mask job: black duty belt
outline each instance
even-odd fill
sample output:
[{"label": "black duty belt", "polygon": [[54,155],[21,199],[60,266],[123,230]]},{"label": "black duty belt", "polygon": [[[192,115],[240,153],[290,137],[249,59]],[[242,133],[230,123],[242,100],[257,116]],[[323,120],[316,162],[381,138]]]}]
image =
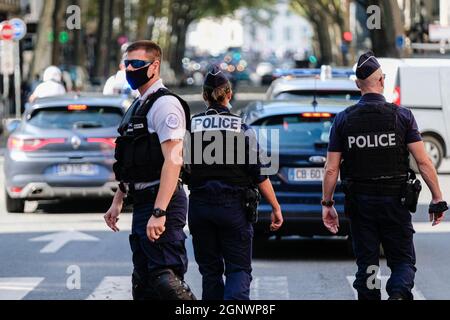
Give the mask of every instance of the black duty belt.
[{"label": "black duty belt", "polygon": [[375,195],[388,196],[392,195],[393,196],[402,195],[405,190],[405,183],[401,183],[391,184],[384,182],[384,183],[377,181],[369,182],[363,181],[365,182],[357,181],[343,181],[344,193]]},{"label": "black duty belt", "polygon": [[[130,184],[130,188],[128,196],[131,197],[133,205],[134,204],[142,204],[151,202],[155,201],[156,198],[159,190],[160,185],[159,184],[140,190],[138,190],[134,189],[133,184]],[[175,191],[176,192],[183,188],[183,187],[182,183],[178,182]]]}]

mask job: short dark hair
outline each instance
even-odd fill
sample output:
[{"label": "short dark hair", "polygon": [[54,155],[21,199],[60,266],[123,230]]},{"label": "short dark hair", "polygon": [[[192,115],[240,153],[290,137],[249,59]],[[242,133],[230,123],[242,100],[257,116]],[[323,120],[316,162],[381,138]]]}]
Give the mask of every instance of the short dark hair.
[{"label": "short dark hair", "polygon": [[161,61],[162,59],[162,50],[160,46],[156,43],[152,41],[148,40],[140,40],[135,42],[134,42],[129,45],[126,50],[126,54],[127,53],[134,51],[143,49],[144,50],[148,53],[153,54],[156,60]]}]

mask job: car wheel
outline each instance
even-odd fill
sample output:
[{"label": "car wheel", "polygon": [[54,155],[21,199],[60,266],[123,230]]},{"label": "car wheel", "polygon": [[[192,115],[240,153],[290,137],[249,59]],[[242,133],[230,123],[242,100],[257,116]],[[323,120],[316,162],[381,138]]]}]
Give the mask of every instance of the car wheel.
[{"label": "car wheel", "polygon": [[10,197],[6,191],[5,189],[6,208],[8,212],[13,213],[22,213],[24,212],[25,204],[25,200],[19,199],[15,199]]}]

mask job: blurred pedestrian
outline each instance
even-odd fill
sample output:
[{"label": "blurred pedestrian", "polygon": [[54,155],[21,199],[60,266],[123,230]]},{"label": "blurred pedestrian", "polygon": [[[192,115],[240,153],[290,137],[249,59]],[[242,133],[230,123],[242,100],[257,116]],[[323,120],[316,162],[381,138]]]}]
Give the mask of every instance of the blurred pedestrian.
[{"label": "blurred pedestrian", "polygon": [[127,81],[126,76],[126,68],[124,62],[126,58],[126,53],[124,53],[121,60],[119,65],[119,69],[116,74],[110,77],[106,82],[104,86],[103,93],[105,95],[124,95],[122,94],[129,95],[135,97],[139,96],[139,92],[132,89]]},{"label": "blurred pedestrian", "polygon": [[45,69],[43,76],[43,82],[37,86],[32,94],[29,99],[29,103],[33,103],[36,99],[41,98],[53,96],[64,95],[66,91],[62,81],[62,72],[58,67],[54,66],[50,66]]}]

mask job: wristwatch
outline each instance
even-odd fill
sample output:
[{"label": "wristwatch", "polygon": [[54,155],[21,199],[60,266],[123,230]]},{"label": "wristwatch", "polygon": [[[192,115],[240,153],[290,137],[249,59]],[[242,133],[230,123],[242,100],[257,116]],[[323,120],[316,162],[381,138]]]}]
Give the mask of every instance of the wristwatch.
[{"label": "wristwatch", "polygon": [[330,200],[328,201],[322,200],[321,203],[321,205],[326,207],[330,207],[334,206],[335,202],[334,200]]},{"label": "wristwatch", "polygon": [[163,210],[158,208],[154,208],[152,212],[152,215],[157,218],[159,218],[165,216],[166,216],[166,211]]}]

